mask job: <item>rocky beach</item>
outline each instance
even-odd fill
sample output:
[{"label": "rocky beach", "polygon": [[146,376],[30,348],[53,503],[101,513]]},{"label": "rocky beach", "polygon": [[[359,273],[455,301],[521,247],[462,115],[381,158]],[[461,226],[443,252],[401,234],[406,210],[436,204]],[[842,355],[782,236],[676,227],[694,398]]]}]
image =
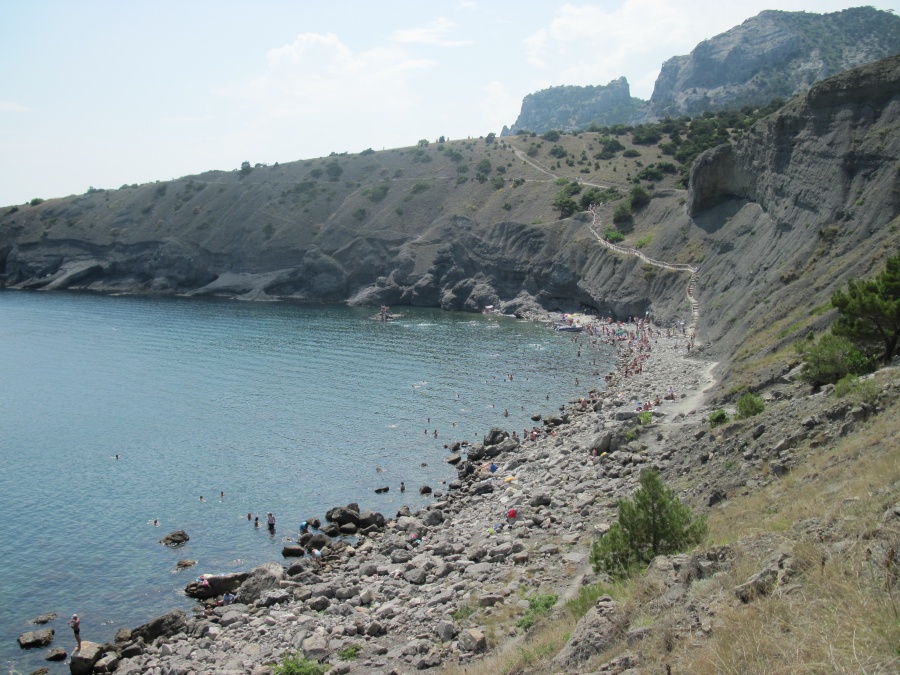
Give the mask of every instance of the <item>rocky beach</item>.
[{"label": "rocky beach", "polygon": [[[605,386],[603,372],[594,383],[584,383],[585,397],[536,422],[535,441],[512,437],[515,430],[493,429],[480,443],[460,448],[445,461],[456,466],[459,477],[425,509],[380,516],[353,504],[329,510],[325,531],[355,536],[333,538],[321,532],[298,538],[308,551],[322,549],[321,565],[309,555],[266,564],[246,573],[215,577],[188,585],[186,593],[201,600],[194,617],[176,610],[132,631],[120,630],[116,643],[102,646],[89,643],[73,658],[73,672],[80,661],[91,661],[95,672],[142,673],[267,673],[283,653],[300,651],[310,659],[333,662],[335,673],[401,672],[471,661],[512,635],[496,635],[461,617],[478,607],[489,613],[525,611],[531,593],[552,593],[567,598],[593,576],[588,561],[589,547],[613,519],[616,500],[632,493],[642,467],[666,468],[673,453],[660,442],[670,429],[701,420],[702,391],[711,383],[711,363],[687,351],[689,338],[679,330],[650,329],[647,352],[628,346],[639,326],[608,324],[608,333],[618,329],[619,366]],[[664,397],[671,386],[675,397],[652,407],[652,422],[639,426],[637,406]],[[573,334],[586,359],[607,336],[584,333]],[[223,607],[212,606],[226,590],[236,593],[236,603]],[[359,656],[352,662],[338,658],[349,650]],[[640,372],[625,374],[640,356]],[[516,509],[516,520],[507,525],[508,510]],[[587,322],[588,317],[573,317],[573,322]],[[297,546],[284,552],[296,556]]]}]

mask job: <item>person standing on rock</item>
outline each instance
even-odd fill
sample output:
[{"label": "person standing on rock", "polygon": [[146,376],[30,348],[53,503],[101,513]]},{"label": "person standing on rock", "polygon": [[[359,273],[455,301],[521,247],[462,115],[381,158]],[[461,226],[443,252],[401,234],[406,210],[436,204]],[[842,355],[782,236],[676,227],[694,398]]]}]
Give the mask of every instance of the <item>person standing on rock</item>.
[{"label": "person standing on rock", "polygon": [[80,620],[77,614],[73,614],[71,619],[67,623],[73,630],[74,634],[77,644],[77,650],[80,651],[82,644],[80,634]]}]

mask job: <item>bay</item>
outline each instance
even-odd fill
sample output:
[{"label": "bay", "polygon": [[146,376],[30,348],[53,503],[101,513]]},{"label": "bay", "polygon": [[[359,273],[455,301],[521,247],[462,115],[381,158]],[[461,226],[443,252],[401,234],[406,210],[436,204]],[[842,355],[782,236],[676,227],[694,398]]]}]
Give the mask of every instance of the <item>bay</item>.
[{"label": "bay", "polygon": [[[109,641],[118,627],[133,627],[174,607],[191,607],[179,591],[198,574],[237,571],[280,557],[280,548],[296,534],[299,521],[352,501],[391,517],[403,503],[415,509],[428,502],[416,492],[422,484],[441,491],[456,474],[443,460],[454,440],[479,441],[491,426],[521,431],[532,426],[531,413],[546,413],[601,380],[613,363],[610,355],[536,324],[500,317],[408,308],[404,319],[387,324],[372,320],[373,309],[188,299],[119,297],[3,291],[0,295],[0,561],[0,661],[25,672],[43,665],[43,650],[20,652],[14,638],[33,627],[26,621],[43,612],[58,611],[56,644],[72,649],[74,641],[63,621],[77,611],[85,640]],[[181,550],[166,549],[157,540],[173,529],[185,529],[192,539]],[[247,513],[264,521],[267,510],[276,513],[275,536],[247,521]],[[174,566],[181,557],[198,560],[197,567],[177,573]],[[385,495],[372,492],[383,485],[391,488]]]}]

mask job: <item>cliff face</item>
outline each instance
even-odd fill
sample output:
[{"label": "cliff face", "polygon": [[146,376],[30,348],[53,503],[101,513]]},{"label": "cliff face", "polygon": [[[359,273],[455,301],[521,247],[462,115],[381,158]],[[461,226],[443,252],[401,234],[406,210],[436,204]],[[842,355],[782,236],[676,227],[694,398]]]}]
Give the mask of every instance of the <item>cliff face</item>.
[{"label": "cliff face", "polygon": [[650,99],[649,115],[655,118],[667,116],[695,115],[705,111],[765,104],[774,98],[786,98],[806,90],[815,82],[850,68],[900,53],[900,17],[869,7],[860,7],[823,15],[801,12],[765,11],[723,34],[700,43],[689,55],[673,57],[664,63]]},{"label": "cliff face", "polygon": [[586,129],[593,122],[600,125],[624,124],[635,116],[644,103],[639,99],[631,97],[629,85],[625,77],[621,77],[605,86],[562,86],[549,88],[526,96],[519,116],[510,129],[504,128],[503,135],[515,134],[519,130],[535,131],[541,133],[551,129],[568,132],[578,129]]},{"label": "cliff face", "polygon": [[849,69],[900,53],[900,16],[870,7],[860,7],[827,14],[801,12],[765,11],[724,33],[702,42],[688,55],[672,57],[663,64],[649,102],[631,97],[624,77],[604,87],[555,87],[525,96],[518,120],[503,134],[511,134],[522,129],[542,133],[551,129],[564,130],[587,129],[592,122],[600,125],[627,124],[655,121],[665,117],[694,116],[710,111],[739,108],[746,105],[763,106],[777,98],[785,99],[808,90],[813,83]]}]

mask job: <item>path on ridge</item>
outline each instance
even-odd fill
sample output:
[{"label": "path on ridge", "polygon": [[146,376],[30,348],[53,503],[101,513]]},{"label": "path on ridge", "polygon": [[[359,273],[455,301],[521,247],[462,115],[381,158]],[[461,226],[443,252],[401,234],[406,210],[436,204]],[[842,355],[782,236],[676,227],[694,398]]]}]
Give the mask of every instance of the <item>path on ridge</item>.
[{"label": "path on ridge", "polygon": [[[669,263],[652,259],[638,249],[620,246],[606,240],[598,233],[596,228],[599,223],[599,215],[593,206],[589,210],[592,215],[592,221],[590,227],[591,232],[600,243],[611,251],[623,255],[631,255],[637,257],[649,265],[672,271],[683,271],[691,274],[686,290],[686,295],[691,307],[691,322],[688,328],[694,334],[699,320],[700,308],[699,301],[695,298],[694,294],[699,278],[698,268],[687,264]],[[560,178],[558,174],[531,159],[522,151],[509,144],[516,156],[537,170],[554,179]],[[610,186],[578,181],[582,185],[604,189]]]},{"label": "path on ridge", "polygon": [[697,267],[687,264],[669,263],[652,259],[639,250],[618,245],[608,241],[597,231],[597,227],[600,223],[600,217],[593,205],[589,210],[592,215],[592,221],[589,227],[592,233],[601,244],[610,250],[618,254],[635,256],[649,265],[668,270],[689,272],[691,276],[686,289],[686,296],[691,306],[691,322],[688,328],[694,334],[699,318],[700,305],[694,294],[699,278],[699,271]]}]

